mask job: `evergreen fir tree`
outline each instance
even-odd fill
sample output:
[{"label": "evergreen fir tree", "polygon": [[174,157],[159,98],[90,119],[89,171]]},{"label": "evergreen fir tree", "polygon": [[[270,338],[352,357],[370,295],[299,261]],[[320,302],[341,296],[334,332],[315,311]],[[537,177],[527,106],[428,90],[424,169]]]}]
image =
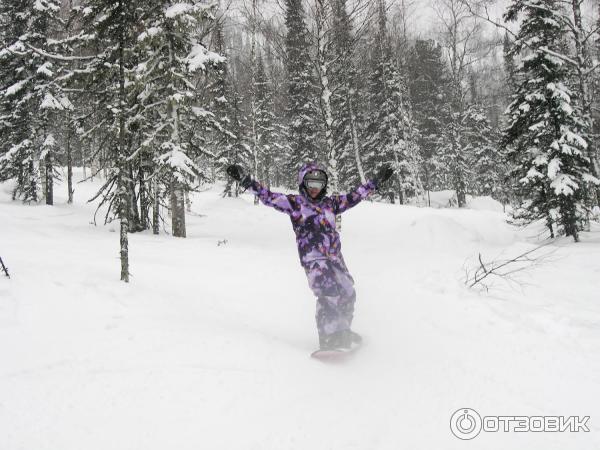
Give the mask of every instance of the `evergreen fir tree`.
[{"label": "evergreen fir tree", "polygon": [[503,156],[499,150],[497,145],[499,138],[491,126],[489,120],[486,116],[483,105],[472,103],[464,117],[465,123],[463,134],[463,153],[469,157],[467,170],[469,174],[467,178],[470,182],[469,191],[474,195],[492,196],[505,204],[504,176],[506,165],[503,160]]},{"label": "evergreen fir tree", "polygon": [[503,42],[504,69],[506,76],[506,81],[508,94],[510,95],[516,90],[517,84],[517,80],[516,78],[517,74],[516,63],[515,65],[513,50],[512,52],[513,43],[510,37],[506,31]]},{"label": "evergreen fir tree", "polygon": [[[3,81],[0,91],[0,180],[16,179],[16,186],[13,192],[13,198],[21,197],[23,201],[37,201],[39,197],[39,170],[43,170],[46,203],[53,204],[53,180],[59,175],[53,164],[59,148],[54,126],[59,123],[59,113],[72,106],[64,94],[59,79],[65,72],[62,53],[66,46],[65,41],[58,39],[58,33],[62,27],[59,16],[60,0],[47,0],[43,2],[27,0],[0,3],[0,17],[3,27],[0,54],[0,77]],[[59,55],[53,58],[52,54]]]},{"label": "evergreen fir tree", "polygon": [[515,217],[527,223],[540,219],[544,220],[553,237],[555,226],[559,226],[565,234],[578,241],[580,223],[583,217],[584,199],[584,186],[599,183],[590,173],[590,160],[584,155],[588,144],[582,136],[586,131],[580,108],[574,102],[574,94],[569,87],[572,75],[562,59],[554,56],[564,51],[563,37],[565,32],[561,19],[561,6],[557,0],[532,0],[527,2],[513,1],[504,16],[507,21],[522,20],[511,54],[523,56],[518,69],[519,80],[517,90],[508,109],[509,125],[503,136],[503,143],[508,149],[508,156],[515,167],[511,174],[520,184],[520,197],[525,200]]},{"label": "evergreen fir tree", "polygon": [[443,61],[442,48],[433,41],[417,40],[409,53],[407,70],[408,74],[410,98],[412,103],[414,119],[419,131],[419,146],[423,160],[423,174],[425,187],[428,191],[437,188],[441,189],[446,186],[440,176],[442,172],[439,157],[439,145],[442,140],[442,131],[448,120],[449,112],[449,94],[447,69]]},{"label": "evergreen fir tree", "polygon": [[170,195],[172,215],[172,230],[174,236],[185,237],[185,193],[191,189],[197,177],[203,178],[202,169],[195,164],[196,154],[209,152],[204,145],[211,140],[205,134],[212,127],[221,131],[222,127],[217,117],[206,108],[198,105],[197,76],[210,71],[225,61],[221,56],[208,50],[196,37],[198,29],[212,22],[214,6],[199,1],[183,4],[167,0],[156,0],[156,12],[145,19],[146,28],[137,38],[138,43],[145,46],[142,60],[134,69],[137,81],[145,88],[138,98],[143,100],[139,115],[159,119],[153,123],[143,142],[143,146],[154,146],[158,152],[155,156],[156,171],[154,175],[163,179]]},{"label": "evergreen fir tree", "polygon": [[258,152],[260,160],[259,165],[259,178],[269,187],[272,181],[273,164],[279,149],[276,128],[275,129],[276,118],[274,114],[273,101],[273,93],[269,84],[265,70],[263,58],[260,51],[257,56],[257,68],[255,80],[256,104],[256,125],[257,141],[259,148]]},{"label": "evergreen fir tree", "polygon": [[354,62],[354,39],[351,20],[347,10],[346,0],[333,0],[332,5],[331,45],[332,56],[331,75],[330,80],[332,92],[331,103],[333,114],[332,132],[334,145],[339,164],[338,169],[341,176],[341,188],[350,189],[361,182],[366,181],[362,164],[362,147],[359,136],[361,133],[357,107],[358,101],[357,90],[357,72]]},{"label": "evergreen fir tree", "polygon": [[157,6],[153,4],[143,5],[123,0],[84,0],[75,9],[82,28],[78,36],[80,44],[80,52],[95,55],[78,72],[85,76],[88,91],[95,94],[88,97],[95,107],[94,123],[85,123],[86,129],[91,130],[103,123],[103,150],[107,157],[103,162],[106,167],[107,180],[92,200],[101,198],[100,206],[108,205],[107,219],[115,212],[120,224],[121,281],[129,282],[128,233],[131,228],[132,191],[131,160],[132,146],[139,128],[139,120],[130,120],[139,113],[140,102],[138,98],[140,88],[134,81],[134,69],[141,52],[138,46],[138,37],[144,18]]},{"label": "evergreen fir tree", "polygon": [[323,157],[319,146],[318,115],[316,82],[314,76],[310,53],[308,33],[306,26],[304,8],[301,0],[286,0],[286,14],[285,21],[287,32],[285,37],[288,102],[286,113],[286,117],[289,127],[290,158],[286,163],[287,178],[295,182],[297,170],[306,161],[317,161]]},{"label": "evergreen fir tree", "polygon": [[[234,94],[229,72],[229,63],[226,59],[220,62],[215,62],[212,72],[207,75],[211,82],[208,88],[210,99],[210,109],[216,116],[220,123],[220,128],[214,131],[211,140],[211,146],[214,150],[217,169],[220,173],[224,173],[228,165],[237,163],[234,148],[237,137],[234,130],[234,106],[232,102]],[[227,59],[227,51],[223,23],[222,19],[216,23],[212,34],[214,51]],[[234,188],[234,180],[230,177],[226,177],[226,183],[223,196],[238,196],[238,190]]]},{"label": "evergreen fir tree", "polygon": [[387,30],[387,15],[385,2],[381,0],[378,3],[377,25],[374,29],[371,49],[368,97],[367,103],[369,111],[364,141],[364,158],[367,172],[374,175],[383,164],[395,168],[395,176],[390,185],[390,199],[398,198],[401,204],[405,202],[407,194],[414,195],[418,190],[418,178],[416,149],[412,140],[413,135],[409,107],[409,100],[406,87],[392,54],[391,45]]}]

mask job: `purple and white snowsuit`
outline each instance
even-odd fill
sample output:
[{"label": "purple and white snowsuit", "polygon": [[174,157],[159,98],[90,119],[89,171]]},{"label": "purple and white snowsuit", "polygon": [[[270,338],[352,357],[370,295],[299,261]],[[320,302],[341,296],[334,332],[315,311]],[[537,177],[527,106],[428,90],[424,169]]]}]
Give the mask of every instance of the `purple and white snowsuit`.
[{"label": "purple and white snowsuit", "polygon": [[[300,261],[307,275],[309,285],[317,299],[316,319],[319,336],[324,336],[350,328],[353,317],[355,298],[354,281],[347,268],[342,255],[339,235],[336,229],[335,217],[356,205],[376,189],[375,181],[369,181],[348,194],[327,196],[314,200],[301,188],[301,195],[274,193],[258,182],[253,180],[248,189],[257,196],[263,204],[274,208],[289,215],[295,232]],[[304,177],[307,172],[315,169],[322,170],[314,163],[303,165],[298,174],[299,185],[302,186]]]}]

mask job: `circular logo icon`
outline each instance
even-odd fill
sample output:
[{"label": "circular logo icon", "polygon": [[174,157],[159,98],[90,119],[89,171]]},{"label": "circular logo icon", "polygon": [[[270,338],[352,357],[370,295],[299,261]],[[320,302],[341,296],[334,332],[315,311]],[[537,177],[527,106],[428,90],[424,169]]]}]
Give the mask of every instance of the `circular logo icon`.
[{"label": "circular logo icon", "polygon": [[458,438],[464,440],[469,440],[475,438],[480,432],[482,428],[482,420],[479,414],[475,410],[468,408],[461,408],[452,415],[450,422],[450,427],[453,434]]}]

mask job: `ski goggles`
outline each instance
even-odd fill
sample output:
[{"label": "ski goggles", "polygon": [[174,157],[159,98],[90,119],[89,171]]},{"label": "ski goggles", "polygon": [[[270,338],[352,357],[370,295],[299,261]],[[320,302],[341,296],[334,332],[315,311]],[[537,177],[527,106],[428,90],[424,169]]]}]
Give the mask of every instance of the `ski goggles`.
[{"label": "ski goggles", "polygon": [[327,177],[326,173],[320,170],[314,170],[307,173],[304,178],[303,183],[306,189],[322,189],[326,186],[327,182]]},{"label": "ski goggles", "polygon": [[307,189],[321,189],[325,186],[326,182],[319,180],[306,180],[305,179],[304,184]]}]

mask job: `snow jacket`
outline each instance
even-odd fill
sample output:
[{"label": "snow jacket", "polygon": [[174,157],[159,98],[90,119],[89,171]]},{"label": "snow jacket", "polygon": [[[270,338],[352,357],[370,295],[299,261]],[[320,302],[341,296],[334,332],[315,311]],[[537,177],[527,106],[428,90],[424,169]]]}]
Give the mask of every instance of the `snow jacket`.
[{"label": "snow jacket", "polygon": [[315,200],[310,197],[302,185],[305,174],[309,171],[322,168],[312,163],[303,165],[299,172],[298,177],[300,188],[300,194],[285,194],[272,192],[257,181],[252,180],[249,186],[249,190],[256,195],[262,203],[289,215],[294,229],[300,260],[303,267],[310,268],[311,262],[326,259],[335,260],[345,266],[341,252],[341,245],[339,235],[336,229],[335,217],[356,205],[376,190],[376,183],[371,180],[349,193],[341,195],[323,196]]}]

